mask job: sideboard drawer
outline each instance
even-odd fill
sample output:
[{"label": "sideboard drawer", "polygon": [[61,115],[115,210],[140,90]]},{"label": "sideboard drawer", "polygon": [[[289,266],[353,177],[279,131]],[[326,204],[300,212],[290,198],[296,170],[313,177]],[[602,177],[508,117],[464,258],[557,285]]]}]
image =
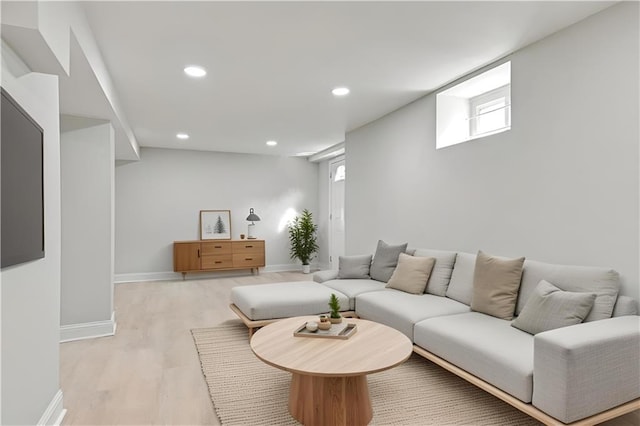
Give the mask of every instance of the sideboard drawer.
[{"label": "sideboard drawer", "polygon": [[247,240],[246,242],[242,241],[236,241],[232,242],[234,255],[237,254],[247,254],[252,253],[264,254],[264,241],[255,241]]},{"label": "sideboard drawer", "polygon": [[232,245],[230,241],[220,241],[218,242],[205,242],[201,243],[202,256],[211,255],[215,255],[232,254]]},{"label": "sideboard drawer", "polygon": [[233,268],[233,258],[231,254],[226,255],[212,255],[202,256],[201,261],[201,269],[208,269]]},{"label": "sideboard drawer", "polygon": [[245,253],[241,254],[233,253],[233,267],[241,267],[252,268],[261,267],[265,266],[265,258],[264,253]]}]

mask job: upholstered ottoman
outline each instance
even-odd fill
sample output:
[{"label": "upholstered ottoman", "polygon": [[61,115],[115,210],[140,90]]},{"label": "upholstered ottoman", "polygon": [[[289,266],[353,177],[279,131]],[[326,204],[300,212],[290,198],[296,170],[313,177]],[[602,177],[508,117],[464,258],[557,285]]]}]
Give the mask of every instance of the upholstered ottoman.
[{"label": "upholstered ottoman", "polygon": [[[328,302],[332,293],[337,296],[341,306],[346,310],[349,306],[349,298],[340,292],[313,281],[301,281],[299,282],[287,282],[235,287],[231,290],[231,303],[230,307],[240,318],[249,329],[249,335],[253,333],[254,329],[261,327],[279,319],[297,316],[324,314],[329,311]],[[353,312],[343,312],[343,316],[352,316]]]}]

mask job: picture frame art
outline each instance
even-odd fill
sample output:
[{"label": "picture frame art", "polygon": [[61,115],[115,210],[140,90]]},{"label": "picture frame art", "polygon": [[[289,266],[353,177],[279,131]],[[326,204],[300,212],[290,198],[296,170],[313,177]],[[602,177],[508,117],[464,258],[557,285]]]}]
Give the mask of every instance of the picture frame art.
[{"label": "picture frame art", "polygon": [[231,240],[231,219],[230,210],[200,210],[200,240]]}]

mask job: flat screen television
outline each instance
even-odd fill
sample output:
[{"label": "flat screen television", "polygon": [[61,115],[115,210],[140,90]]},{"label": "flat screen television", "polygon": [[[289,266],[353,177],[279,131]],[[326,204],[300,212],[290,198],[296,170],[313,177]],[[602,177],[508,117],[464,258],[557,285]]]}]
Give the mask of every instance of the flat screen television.
[{"label": "flat screen television", "polygon": [[1,268],[43,258],[45,254],[44,245],[44,200],[43,177],[43,130],[38,124],[4,89],[0,88],[1,95],[0,114],[0,177],[1,181],[0,206],[0,246]]}]

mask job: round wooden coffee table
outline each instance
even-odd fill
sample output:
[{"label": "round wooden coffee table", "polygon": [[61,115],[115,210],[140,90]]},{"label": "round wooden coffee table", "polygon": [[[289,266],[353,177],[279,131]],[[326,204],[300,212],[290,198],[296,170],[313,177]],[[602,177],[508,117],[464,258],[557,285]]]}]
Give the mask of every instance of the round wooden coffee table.
[{"label": "round wooden coffee table", "polygon": [[405,335],[390,327],[369,321],[349,318],[342,320],[357,324],[357,331],[347,340],[327,338],[294,337],[293,332],[307,321],[317,320],[318,316],[289,318],[267,325],[253,335],[250,344],[255,355],[265,363],[292,373],[289,400],[289,411],[294,418],[305,425],[367,425],[373,416],[366,375],[392,368],[407,360],[412,352],[413,345]]}]

